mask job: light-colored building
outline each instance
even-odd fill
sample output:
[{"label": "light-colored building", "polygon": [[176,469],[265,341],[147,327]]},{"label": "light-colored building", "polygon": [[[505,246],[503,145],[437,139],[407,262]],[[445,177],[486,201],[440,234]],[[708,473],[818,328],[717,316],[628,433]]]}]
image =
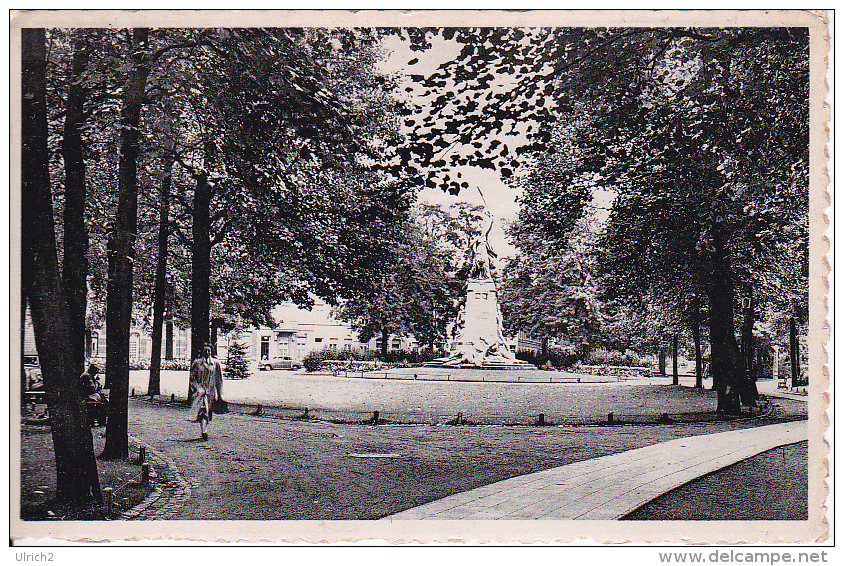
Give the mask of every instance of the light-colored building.
[{"label": "light-colored building", "polygon": [[[351,324],[338,319],[332,315],[332,306],[317,299],[312,309],[302,309],[291,303],[280,304],[273,312],[274,319],[280,322],[274,327],[251,328],[237,333],[219,333],[217,339],[217,358],[226,360],[229,342],[236,340],[247,348],[247,358],[256,361],[288,356],[294,360],[301,360],[312,352],[328,348],[336,350],[381,351],[381,340],[380,336],[365,342],[360,342],[358,333],[352,329]],[[189,328],[181,328],[172,321],[166,321],[163,328],[161,355],[162,359],[188,361],[190,357],[191,333]],[[148,329],[134,327],[130,332],[129,355],[131,364],[142,364],[150,361],[152,350],[152,340]],[[104,363],[106,355],[106,330],[104,326],[87,332],[86,358]],[[389,351],[417,351],[421,346],[413,336],[402,336],[390,335],[388,346]],[[532,349],[538,351],[540,342],[527,338],[520,332],[517,337],[508,339],[508,345],[512,351]],[[24,343],[25,355],[35,355],[36,351],[32,323],[27,310],[24,332]],[[454,347],[450,342],[439,346],[447,348]]]},{"label": "light-colored building", "polygon": [[[381,351],[381,337],[364,342],[360,341],[358,333],[352,329],[351,324],[340,320],[333,316],[331,306],[317,299],[312,309],[302,309],[291,303],[280,304],[273,312],[274,319],[280,322],[273,328],[265,327],[244,330],[236,336],[232,335],[228,339],[236,339],[247,347],[247,357],[257,360],[262,360],[288,356],[295,360],[301,360],[312,352],[328,348],[334,350]],[[419,348],[418,342],[412,337],[403,337],[390,335],[388,349],[392,351],[401,350],[413,351]],[[225,345],[219,342],[218,351],[225,349]],[[217,355],[222,358],[224,354],[221,352]]]}]

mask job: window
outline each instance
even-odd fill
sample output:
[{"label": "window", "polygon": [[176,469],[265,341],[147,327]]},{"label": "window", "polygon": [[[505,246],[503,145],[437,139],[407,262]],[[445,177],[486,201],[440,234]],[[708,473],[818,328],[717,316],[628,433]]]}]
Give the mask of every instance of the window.
[{"label": "window", "polygon": [[133,333],[130,335],[129,352],[129,356],[131,360],[137,360],[138,358],[139,345],[140,337],[138,333]]},{"label": "window", "polygon": [[398,340],[394,340],[392,343],[392,350],[400,350],[401,348],[401,342]]},{"label": "window", "polygon": [[99,341],[99,337],[98,332],[92,330],[90,337],[90,352],[89,357],[98,357],[99,355],[98,345]]},{"label": "window", "polygon": [[269,360],[269,336],[261,336],[261,353],[260,355],[262,360]]},{"label": "window", "polygon": [[323,342],[323,338],[319,337],[314,339],[315,343],[321,343]]},{"label": "window", "polygon": [[336,338],[330,338],[330,342],[329,347],[332,350],[336,351],[338,348],[338,339]]}]

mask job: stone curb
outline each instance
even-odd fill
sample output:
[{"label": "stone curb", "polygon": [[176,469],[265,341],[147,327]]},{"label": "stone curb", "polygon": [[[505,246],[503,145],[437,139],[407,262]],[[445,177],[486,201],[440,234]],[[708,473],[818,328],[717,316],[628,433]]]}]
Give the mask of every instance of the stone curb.
[{"label": "stone curb", "polygon": [[136,438],[129,436],[132,441],[146,448],[147,456],[149,462],[165,469],[159,481],[153,492],[139,504],[120,514],[120,520],[131,520],[169,519],[180,509],[191,494],[191,486],[181,473],[173,459]]}]

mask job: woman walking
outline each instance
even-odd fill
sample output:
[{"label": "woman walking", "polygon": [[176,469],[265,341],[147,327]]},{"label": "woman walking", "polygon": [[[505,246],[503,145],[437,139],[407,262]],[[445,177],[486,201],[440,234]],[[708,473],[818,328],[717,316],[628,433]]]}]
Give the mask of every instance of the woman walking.
[{"label": "woman walking", "polygon": [[206,344],[203,349],[203,356],[192,363],[190,374],[190,385],[192,400],[189,420],[200,423],[201,435],[202,440],[208,440],[208,424],[213,417],[212,405],[215,400],[222,400],[222,373],[220,363],[212,355],[211,344]]}]

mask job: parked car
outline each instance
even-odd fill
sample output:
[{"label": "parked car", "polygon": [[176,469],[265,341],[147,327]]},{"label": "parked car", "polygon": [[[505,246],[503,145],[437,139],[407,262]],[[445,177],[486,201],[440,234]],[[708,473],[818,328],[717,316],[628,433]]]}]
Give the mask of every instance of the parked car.
[{"label": "parked car", "polygon": [[303,367],[302,363],[294,360],[288,356],[284,356],[282,357],[278,357],[268,360],[261,360],[259,363],[259,369],[264,370],[284,369],[297,370]]}]

